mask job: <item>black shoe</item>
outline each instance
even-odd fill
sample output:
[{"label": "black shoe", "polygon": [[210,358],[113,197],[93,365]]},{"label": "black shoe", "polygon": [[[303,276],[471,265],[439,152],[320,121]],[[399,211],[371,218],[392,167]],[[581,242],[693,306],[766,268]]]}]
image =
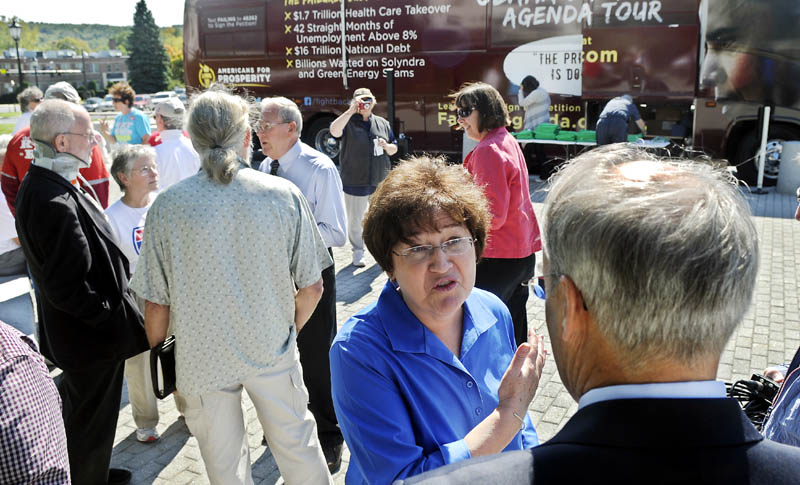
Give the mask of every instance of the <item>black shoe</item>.
[{"label": "black shoe", "polygon": [[322,447],[329,471],[332,475],[339,471],[341,467],[343,444],[339,443],[334,445]]},{"label": "black shoe", "polygon": [[126,485],[130,484],[132,476],[131,472],[129,470],[118,468],[110,468],[108,475],[108,485]]}]

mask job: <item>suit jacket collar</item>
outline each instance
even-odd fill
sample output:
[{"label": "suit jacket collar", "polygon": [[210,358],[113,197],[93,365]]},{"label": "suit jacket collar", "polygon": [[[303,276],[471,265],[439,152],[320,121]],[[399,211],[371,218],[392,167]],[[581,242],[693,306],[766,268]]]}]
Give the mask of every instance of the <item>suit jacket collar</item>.
[{"label": "suit jacket collar", "polygon": [[86,198],[91,196],[81,194],[78,189],[60,175],[52,171],[31,163],[28,174],[37,177],[41,177],[59,185],[70,191],[80,207],[88,214],[95,223],[95,225],[102,234],[124,254],[118,244],[116,236],[114,235],[105,215],[94,203]]},{"label": "suit jacket collar", "polygon": [[744,443],[757,442],[764,439],[742,411],[737,401],[729,398],[714,399],[620,399],[595,403],[579,410],[545,446],[559,444],[580,444],[604,447],[639,448],[662,448],[675,446],[694,447],[740,445]]}]

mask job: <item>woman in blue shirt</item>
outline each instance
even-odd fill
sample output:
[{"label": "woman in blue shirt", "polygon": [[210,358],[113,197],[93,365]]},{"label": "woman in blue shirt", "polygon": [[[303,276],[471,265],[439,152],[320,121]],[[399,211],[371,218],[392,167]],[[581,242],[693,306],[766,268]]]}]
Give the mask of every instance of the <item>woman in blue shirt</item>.
[{"label": "woman in blue shirt", "polygon": [[537,387],[546,355],[541,338],[530,332],[528,341],[517,349],[510,315],[503,302],[489,292],[474,288],[476,262],[484,248],[491,216],[483,193],[461,166],[447,166],[443,160],[420,157],[399,164],[377,188],[364,221],[364,243],[390,278],[377,301],[352,317],[338,333],[331,350],[332,393],[338,420],[351,454],[346,484],[387,483],[474,456],[530,448],[538,444],[538,436],[526,412]]},{"label": "woman in blue shirt", "polygon": [[147,144],[151,133],[149,118],[143,112],[133,107],[135,95],[134,91],[128,84],[120,82],[112,86],[109,91],[112,96],[112,100],[115,110],[119,112],[114,121],[114,125],[110,133],[108,129],[108,124],[105,119],[100,122],[100,132],[109,144]]}]

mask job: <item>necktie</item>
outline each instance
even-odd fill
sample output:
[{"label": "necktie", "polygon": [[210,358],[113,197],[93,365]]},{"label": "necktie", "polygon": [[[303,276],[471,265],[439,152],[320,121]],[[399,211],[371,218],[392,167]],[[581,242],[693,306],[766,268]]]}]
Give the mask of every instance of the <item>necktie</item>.
[{"label": "necktie", "polygon": [[277,176],[278,169],[280,165],[279,160],[273,160],[270,165],[271,168],[270,173],[272,175]]}]

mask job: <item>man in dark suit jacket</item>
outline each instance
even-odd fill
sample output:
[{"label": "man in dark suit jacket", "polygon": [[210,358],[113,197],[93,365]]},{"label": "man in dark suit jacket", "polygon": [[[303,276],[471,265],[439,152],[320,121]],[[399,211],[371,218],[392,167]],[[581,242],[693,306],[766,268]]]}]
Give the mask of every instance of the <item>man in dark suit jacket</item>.
[{"label": "man in dark suit jacket", "polygon": [[63,413],[73,483],[86,484],[129,483],[130,471],[109,468],[121,396],[124,359],[148,349],[142,317],[128,288],[129,272],[128,264],[99,205],[78,185],[79,169],[90,164],[92,148],[96,142],[89,115],[83,107],[60,100],[47,100],[40,105],[31,117],[31,134],[36,147],[35,159],[23,182],[16,202],[17,230],[32,276],[40,295],[40,334],[42,353],[64,371],[58,385],[63,403]]},{"label": "man in dark suit jacket", "polygon": [[545,203],[543,272],[546,285],[545,312],[553,353],[562,382],[579,405],[577,412],[553,438],[533,450],[507,453],[458,463],[397,483],[410,484],[525,483],[619,483],[800,484],[800,449],[764,440],[733,399],[726,398],[724,383],[714,380],[723,348],[747,310],[753,294],[758,262],[757,235],[748,207],[727,174],[699,162],[658,160],[641,151],[613,146],[575,158],[556,177]]}]

